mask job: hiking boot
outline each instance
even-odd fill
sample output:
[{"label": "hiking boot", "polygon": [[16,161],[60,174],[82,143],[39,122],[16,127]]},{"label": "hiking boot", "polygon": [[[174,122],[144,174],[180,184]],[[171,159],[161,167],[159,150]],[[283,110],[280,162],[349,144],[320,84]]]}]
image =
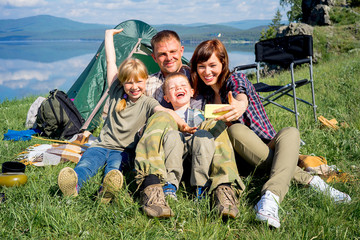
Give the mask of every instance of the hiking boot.
[{"label": "hiking boot", "polygon": [[172,198],[172,199],[177,201],[178,200],[177,197],[176,193],[177,189],[175,185],[170,183],[171,182],[166,182],[164,186],[163,187],[162,186],[165,197],[167,197]]},{"label": "hiking boot", "polygon": [[58,176],[58,185],[63,194],[63,196],[74,196],[74,197],[78,195],[77,186],[78,178],[76,173],[73,169],[69,167],[64,167],[60,172]]},{"label": "hiking boot", "polygon": [[256,213],[256,220],[257,220],[269,223],[267,224],[273,227],[278,228],[280,227],[280,221],[278,215],[278,209],[279,205],[278,204],[279,200],[279,196],[278,196],[267,190],[260,200],[255,206],[254,209]]},{"label": "hiking boot", "polygon": [[310,187],[317,191],[324,193],[324,194],[329,196],[335,203],[347,203],[351,202],[351,198],[349,195],[329,186],[325,181],[318,176],[314,176],[310,183],[309,182]]},{"label": "hiking boot", "polygon": [[141,190],[140,196],[142,208],[146,215],[150,217],[165,218],[171,217],[174,216],[174,215],[171,209],[167,204],[165,200],[165,197],[161,184],[154,184],[147,186],[142,192]]},{"label": "hiking boot", "polygon": [[215,201],[216,206],[215,206],[220,216],[224,217],[235,218],[236,218],[239,213],[239,211],[237,207],[238,203],[234,191],[231,186],[225,185],[221,185],[216,188],[214,195]]},{"label": "hiking boot", "polygon": [[106,204],[108,203],[118,194],[123,185],[123,177],[122,173],[118,170],[114,169],[114,170],[109,171],[104,178],[101,190],[100,189],[99,195],[101,198],[100,202]]},{"label": "hiking boot", "polygon": [[204,186],[197,186],[196,191],[196,196],[197,200],[200,200],[205,199],[208,192],[208,188]]}]

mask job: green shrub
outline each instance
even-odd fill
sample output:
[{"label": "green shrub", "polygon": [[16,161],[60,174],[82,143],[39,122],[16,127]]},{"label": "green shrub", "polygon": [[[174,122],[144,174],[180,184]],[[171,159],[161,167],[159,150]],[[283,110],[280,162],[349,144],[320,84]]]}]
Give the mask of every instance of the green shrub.
[{"label": "green shrub", "polygon": [[[354,12],[347,8],[341,7],[333,7],[330,13],[330,20],[335,24],[345,25],[354,24],[360,21],[360,15]],[[355,0],[359,2],[360,2],[360,0]]]}]

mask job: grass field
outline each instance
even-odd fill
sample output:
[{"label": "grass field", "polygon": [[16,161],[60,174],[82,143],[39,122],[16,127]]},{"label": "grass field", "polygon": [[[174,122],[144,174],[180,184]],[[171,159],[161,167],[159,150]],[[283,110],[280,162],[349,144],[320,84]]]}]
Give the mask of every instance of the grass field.
[{"label": "grass field", "polygon": [[[63,163],[56,166],[37,167],[29,166],[26,171],[29,180],[24,186],[10,188],[0,187],[0,191],[6,194],[7,201],[0,204],[0,239],[213,239],[360,239],[359,223],[360,219],[360,104],[360,53],[353,52],[332,58],[328,61],[314,66],[314,74],[318,114],[328,119],[335,118],[340,123],[346,123],[346,127],[342,127],[337,131],[321,128],[319,122],[314,122],[311,108],[299,103],[301,139],[307,144],[301,147],[301,154],[313,154],[326,157],[329,165],[334,165],[355,177],[355,181],[344,183],[331,183],[334,187],[349,194],[352,198],[351,204],[333,204],[330,199],[300,185],[293,184],[281,205],[280,211],[281,229],[271,230],[264,224],[256,223],[253,207],[259,199],[260,190],[265,179],[252,176],[243,176],[247,189],[240,199],[240,217],[235,220],[223,221],[212,210],[212,204],[210,199],[195,203],[191,194],[181,187],[178,202],[171,201],[170,205],[177,216],[166,220],[150,219],[141,212],[137,197],[133,192],[134,186],[132,179],[128,178],[124,189],[119,195],[116,201],[108,205],[102,205],[93,197],[101,183],[101,173],[90,180],[82,189],[79,196],[74,199],[62,197],[57,186],[57,175],[64,166],[75,167],[74,163]],[[27,112],[35,97],[31,97],[22,100],[6,101],[0,104],[0,135],[6,133],[8,129],[23,130]],[[27,147],[44,141],[34,139],[30,141],[0,141],[0,163],[15,160],[17,155]],[[295,126],[294,116],[279,108],[270,106],[266,108],[270,119],[277,130],[287,126]],[[310,99],[309,88],[303,87],[298,90],[298,96]],[[285,81],[289,79],[288,72],[267,80],[272,81],[278,80]],[[307,76],[307,68],[296,69],[296,76],[303,77]],[[284,100],[285,104],[292,104],[291,100]]]}]

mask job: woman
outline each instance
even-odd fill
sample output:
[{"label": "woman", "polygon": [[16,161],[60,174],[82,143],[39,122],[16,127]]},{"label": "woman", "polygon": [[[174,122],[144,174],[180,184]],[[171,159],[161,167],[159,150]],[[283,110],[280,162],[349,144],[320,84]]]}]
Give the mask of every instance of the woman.
[{"label": "woman", "polygon": [[314,177],[297,166],[300,143],[299,131],[294,127],[285,128],[276,133],[267,116],[261,101],[256,92],[254,87],[243,73],[230,73],[227,51],[221,41],[215,39],[202,42],[195,50],[191,60],[191,75],[195,93],[205,96],[205,103],[220,104],[230,103],[228,105],[213,112],[229,111],[225,114],[215,119],[233,123],[228,129],[229,136],[235,150],[242,158],[253,166],[270,172],[269,179],[264,185],[261,192],[262,196],[259,202],[255,205],[256,219],[265,222],[274,227],[280,227],[280,221],[278,215],[278,206],[288,191],[291,179],[293,178],[300,183],[307,185],[308,184],[315,189],[328,194],[335,201],[349,202],[351,200],[349,196],[329,186],[318,176]]}]

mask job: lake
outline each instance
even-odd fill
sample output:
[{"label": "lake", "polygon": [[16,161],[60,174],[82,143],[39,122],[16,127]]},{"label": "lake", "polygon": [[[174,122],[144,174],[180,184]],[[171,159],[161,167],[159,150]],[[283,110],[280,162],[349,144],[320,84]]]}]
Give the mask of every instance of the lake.
[{"label": "lake", "polygon": [[[95,54],[101,44],[100,41],[33,41],[29,42],[0,42],[0,103],[5,100],[20,99],[26,96],[37,95],[46,95],[51,89],[59,89],[65,92],[70,88],[86,67]],[[243,64],[254,63],[253,45],[236,44],[226,46],[228,50],[230,61],[230,68]],[[184,56],[189,60],[196,46],[185,46]]]}]

